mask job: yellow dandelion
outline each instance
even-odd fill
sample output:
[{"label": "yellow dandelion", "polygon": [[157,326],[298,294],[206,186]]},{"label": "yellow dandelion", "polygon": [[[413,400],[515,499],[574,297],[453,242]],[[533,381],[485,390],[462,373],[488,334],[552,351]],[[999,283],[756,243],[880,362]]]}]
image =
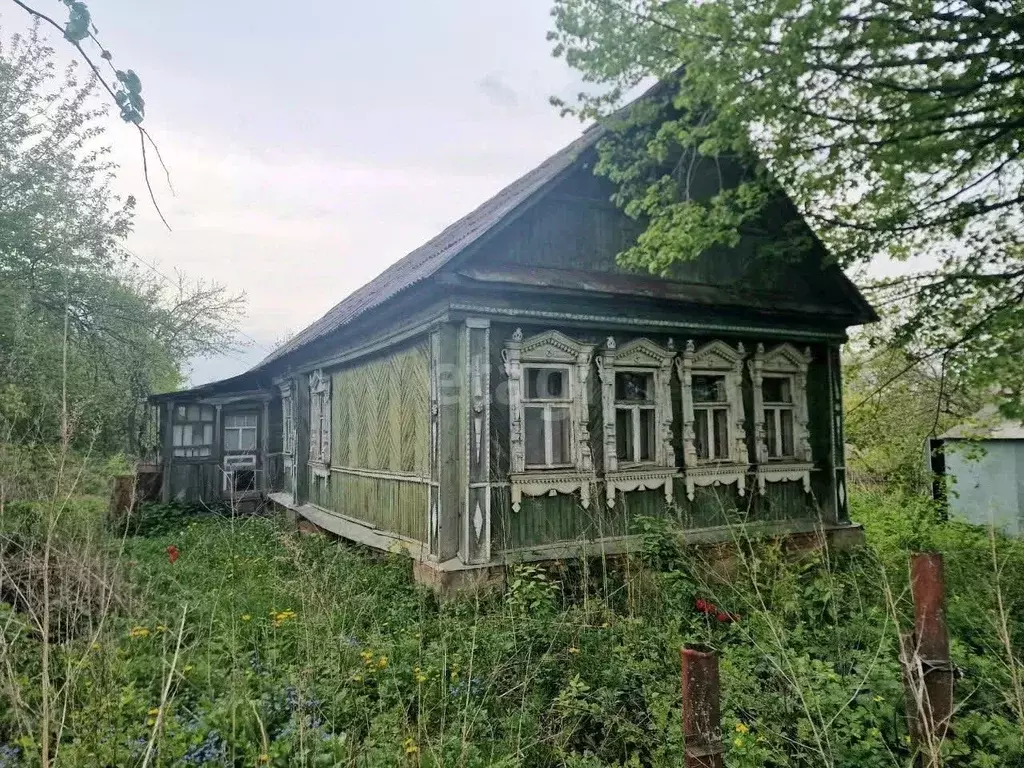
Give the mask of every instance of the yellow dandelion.
[{"label": "yellow dandelion", "polygon": [[135,638],[144,638],[150,635],[150,631],[148,628],[140,626],[136,626],[129,632],[129,636],[134,639]]},{"label": "yellow dandelion", "polygon": [[884,697],[880,696],[881,695],[877,695],[873,697],[873,701],[876,703],[880,703],[885,701]]},{"label": "yellow dandelion", "polygon": [[164,625],[160,624],[155,627],[156,632],[166,632],[168,629],[168,627]]},{"label": "yellow dandelion", "polygon": [[388,660],[386,656],[380,656],[377,662],[377,667],[380,669],[385,669],[388,665]]},{"label": "yellow dandelion", "polygon": [[745,734],[749,732],[749,726],[748,726],[742,722],[738,722],[735,727],[735,731],[741,734]]},{"label": "yellow dandelion", "polygon": [[418,746],[412,738],[407,738],[404,742],[403,746],[404,750],[407,755],[412,755],[418,753]]},{"label": "yellow dandelion", "polygon": [[241,616],[241,620],[247,622],[251,620],[251,615],[249,614],[244,614]]},{"label": "yellow dandelion", "polygon": [[733,743],[735,747],[739,748],[743,747],[744,743],[745,743],[743,739],[740,737],[736,737],[738,738],[735,738]]},{"label": "yellow dandelion", "polygon": [[159,708],[152,708],[146,713],[150,716],[153,716],[158,715],[160,711]]}]

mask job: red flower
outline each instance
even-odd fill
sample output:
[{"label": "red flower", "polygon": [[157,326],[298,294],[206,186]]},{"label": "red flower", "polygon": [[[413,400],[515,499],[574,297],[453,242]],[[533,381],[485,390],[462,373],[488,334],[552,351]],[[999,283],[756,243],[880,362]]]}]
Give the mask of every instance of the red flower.
[{"label": "red flower", "polygon": [[168,558],[170,563],[173,564],[179,558],[180,554],[179,550],[176,546],[172,544],[167,547]]},{"label": "red flower", "polygon": [[715,617],[717,621],[724,623],[729,622],[733,619],[729,615],[723,612],[718,612]]}]

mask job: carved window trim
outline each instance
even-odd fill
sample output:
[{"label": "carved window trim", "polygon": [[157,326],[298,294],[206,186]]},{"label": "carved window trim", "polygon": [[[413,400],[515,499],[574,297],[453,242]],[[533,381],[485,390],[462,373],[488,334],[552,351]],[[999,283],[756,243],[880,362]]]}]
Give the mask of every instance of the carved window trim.
[{"label": "carved window trim", "polygon": [[294,394],[292,381],[288,380],[279,384],[279,390],[281,394],[282,424],[282,454],[289,458],[294,456],[297,440],[294,407]]},{"label": "carved window trim", "polygon": [[318,368],[311,374],[309,385],[310,394],[309,463],[314,469],[314,474],[321,474],[325,476],[330,464],[331,450],[331,377]]},{"label": "carved window trim", "polygon": [[[801,481],[805,492],[810,492],[810,472],[813,467],[808,428],[807,373],[812,358],[809,347],[802,352],[789,343],[782,343],[766,353],[763,344],[758,344],[755,354],[748,364],[752,380],[758,489],[761,494],[765,493],[767,482]],[[790,379],[794,416],[793,433],[794,455],[770,459],[762,385],[765,376],[776,376]]]},{"label": "carved window trim", "polygon": [[[602,391],[602,411],[606,502],[609,507],[614,507],[617,491],[626,492],[639,489],[663,489],[667,503],[673,499],[673,478],[677,475],[676,458],[672,443],[672,428],[671,371],[675,352],[670,339],[668,349],[646,338],[635,339],[618,348],[613,337],[609,337],[597,361]],[[617,427],[616,374],[631,372],[647,374],[653,377],[654,393],[653,405],[655,424],[654,457],[650,461],[620,464],[617,454]]]},{"label": "carved window trim", "polygon": [[[593,481],[593,463],[588,422],[588,378],[595,345],[576,341],[556,330],[549,330],[525,339],[521,328],[517,328],[502,350],[502,357],[508,382],[510,425],[510,486],[513,511],[519,511],[523,495],[533,496],[580,493],[582,506],[588,509],[590,501],[590,488]],[[524,392],[524,369],[533,366],[546,367],[561,366],[569,369],[570,415],[570,465],[563,468],[535,468],[526,466]]]},{"label": "carved window trim", "polygon": [[[745,495],[747,473],[749,469],[749,459],[747,450],[742,385],[745,350],[741,342],[735,348],[718,339],[698,347],[689,339],[682,355],[676,362],[681,384],[683,417],[684,478],[688,500],[694,500],[696,486],[703,486],[735,484],[740,497]],[[729,456],[725,459],[699,459],[696,445],[693,376],[720,376],[725,378]],[[713,441],[713,432],[708,438]]]}]

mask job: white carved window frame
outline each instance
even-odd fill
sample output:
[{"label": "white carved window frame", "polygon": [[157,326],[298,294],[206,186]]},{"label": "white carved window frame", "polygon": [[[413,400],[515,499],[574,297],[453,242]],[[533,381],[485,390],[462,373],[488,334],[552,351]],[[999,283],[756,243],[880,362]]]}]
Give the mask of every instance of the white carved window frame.
[{"label": "white carved window frame", "polygon": [[[613,337],[609,337],[597,361],[601,384],[606,503],[610,507],[614,507],[617,491],[627,492],[640,489],[663,489],[667,503],[673,500],[673,478],[677,473],[675,453],[672,444],[672,425],[671,372],[675,351],[671,345],[666,348],[646,338],[635,339],[618,348]],[[617,426],[616,373],[639,373],[652,375],[654,387],[654,416],[655,422],[654,459],[647,461],[620,465],[617,454]]]},{"label": "white carved window frame", "polygon": [[309,463],[313,468],[314,474],[326,476],[329,470],[331,450],[331,376],[318,369],[311,374],[309,383],[310,397],[310,434]]},{"label": "white carved window frame", "polygon": [[[697,348],[691,339],[687,343],[682,355],[676,361],[681,384],[683,417],[684,480],[688,499],[692,501],[695,495],[695,487],[735,484],[740,496],[744,496],[749,465],[746,437],[742,385],[745,351],[741,342],[735,348],[720,340],[712,341]],[[728,435],[726,439],[729,455],[725,460],[717,458],[698,459],[695,428],[695,411],[693,395],[693,380],[694,376],[712,376],[725,378]],[[709,424],[709,440],[714,441],[713,424]]]},{"label": "white carved window frame", "polygon": [[289,380],[278,384],[281,395],[282,423],[282,454],[287,457],[294,457],[296,438],[293,383]]},{"label": "white carved window frame", "polygon": [[[524,339],[522,330],[517,328],[502,350],[502,357],[507,377],[510,421],[510,486],[513,511],[519,511],[523,495],[534,496],[579,493],[583,508],[589,508],[591,485],[594,479],[589,427],[588,378],[595,345],[575,341],[557,330],[550,330]],[[569,370],[567,383],[570,395],[570,466],[556,468],[527,468],[526,461],[524,391],[524,369],[531,367],[561,367]]]},{"label": "white carved window frame", "polygon": [[[784,482],[801,481],[805,492],[810,492],[810,472],[813,467],[808,428],[807,373],[812,358],[809,347],[802,352],[789,343],[783,343],[766,353],[763,344],[758,344],[755,354],[748,364],[752,379],[757,466],[757,479],[759,492],[764,495],[767,482]],[[792,396],[794,417],[793,432],[794,455],[777,458],[769,458],[764,400],[762,386],[765,377],[789,378]]]}]

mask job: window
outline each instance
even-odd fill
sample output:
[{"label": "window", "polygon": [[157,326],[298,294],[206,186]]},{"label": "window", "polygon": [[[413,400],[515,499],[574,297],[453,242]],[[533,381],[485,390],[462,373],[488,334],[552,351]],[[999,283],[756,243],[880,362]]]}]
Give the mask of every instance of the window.
[{"label": "window", "polygon": [[804,492],[810,492],[810,475],[813,468],[808,428],[807,375],[811,357],[809,348],[802,352],[789,344],[781,344],[767,353],[760,343],[749,365],[752,379],[758,456],[757,479],[760,493],[765,494],[767,482],[789,482],[802,481]]},{"label": "window", "polygon": [[294,451],[295,436],[294,431],[294,419],[292,407],[292,397],[289,395],[282,398],[282,450],[284,454],[293,455]]},{"label": "window", "polygon": [[735,484],[739,495],[745,495],[746,479],[749,461],[744,420],[742,389],[744,350],[742,343],[734,346],[716,340],[698,347],[690,340],[677,364],[682,386],[683,420],[684,474],[688,499],[695,499],[695,486],[705,486]]},{"label": "window", "polygon": [[211,456],[214,439],[214,426],[215,410],[213,406],[197,405],[179,405],[175,407],[172,431],[173,456],[183,458],[202,458]]},{"label": "window", "polygon": [[326,465],[330,463],[331,429],[331,378],[318,369],[310,378],[310,447],[309,462],[315,464]]},{"label": "window", "polygon": [[546,331],[524,340],[522,329],[516,328],[504,345],[502,356],[508,384],[510,491],[513,513],[520,510],[522,497],[578,493],[581,506],[588,509],[593,478],[593,460],[588,423],[588,381],[595,345],[578,342],[555,330]]},{"label": "window", "polygon": [[792,381],[790,377],[764,376],[762,383],[762,397],[765,421],[765,435],[768,458],[779,458],[795,456],[794,433],[794,405],[792,393]]},{"label": "window", "polygon": [[698,460],[728,461],[730,457],[729,420],[730,408],[725,376],[695,375],[692,379],[692,389],[694,420],[694,441]]},{"label": "window", "polygon": [[615,373],[615,405],[616,457],[621,463],[636,464],[654,462],[656,457],[656,399],[653,373],[625,371]]},{"label": "window", "polygon": [[523,401],[525,440],[525,462],[527,467],[559,467],[572,465],[571,443],[571,414],[572,400],[569,382],[569,371],[568,367],[531,366],[524,368],[525,391]]},{"label": "window", "polygon": [[224,439],[224,452],[250,452],[256,450],[257,442],[257,432],[258,416],[254,413],[225,414],[223,431]]}]

